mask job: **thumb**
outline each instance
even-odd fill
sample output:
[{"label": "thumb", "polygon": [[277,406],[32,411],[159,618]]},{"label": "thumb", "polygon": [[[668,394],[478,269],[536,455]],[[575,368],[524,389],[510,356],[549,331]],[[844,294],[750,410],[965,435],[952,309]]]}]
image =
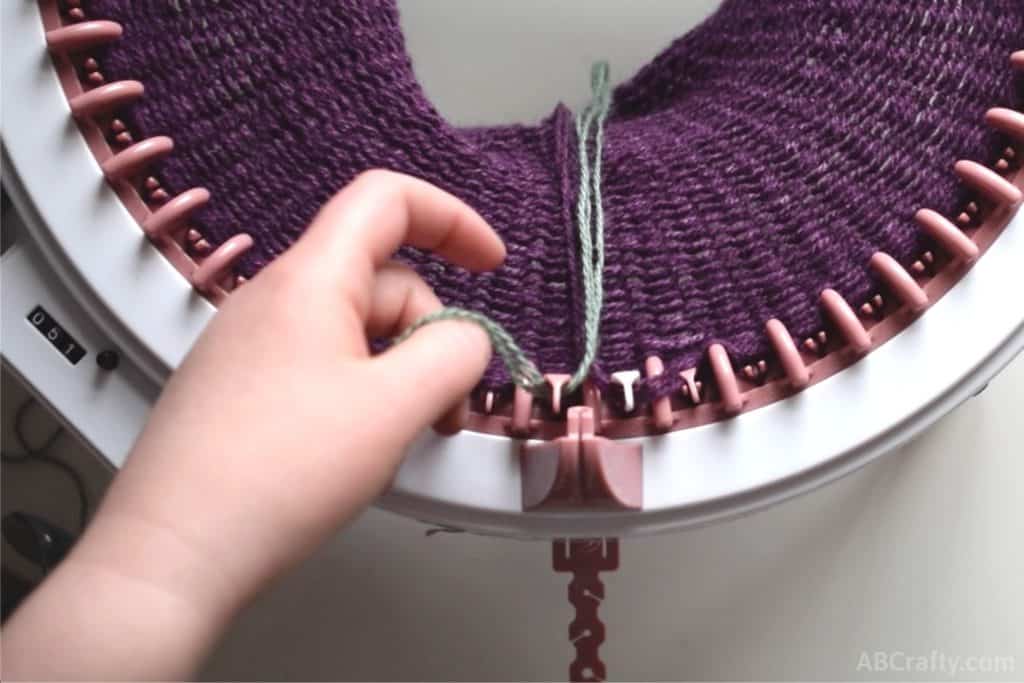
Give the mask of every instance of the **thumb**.
[{"label": "thumb", "polygon": [[392,414],[401,415],[403,419],[394,421],[396,429],[402,430],[402,439],[409,442],[421,431],[441,418],[468,394],[479,381],[491,358],[491,344],[485,331],[475,324],[463,321],[445,320],[432,323],[419,329],[407,339],[372,359],[387,395],[378,397]]}]

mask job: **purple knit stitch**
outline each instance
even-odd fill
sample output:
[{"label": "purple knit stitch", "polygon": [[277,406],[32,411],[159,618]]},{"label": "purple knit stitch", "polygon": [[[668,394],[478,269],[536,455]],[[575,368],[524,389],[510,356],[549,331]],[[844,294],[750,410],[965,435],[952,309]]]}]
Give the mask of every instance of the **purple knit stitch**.
[{"label": "purple knit stitch", "polygon": [[[878,287],[865,266],[878,249],[907,264],[925,245],[911,218],[920,206],[951,214],[964,199],[951,168],[957,158],[989,161],[999,140],[980,123],[986,108],[1021,101],[1006,60],[1024,41],[1024,1],[963,2],[951,0],[728,0],[714,17],[672,45],[616,92],[607,130],[603,189],[607,239],[606,298],[599,358],[593,374],[602,383],[613,370],[640,368],[647,354],[660,354],[670,371],[643,394],[667,395],[678,370],[695,365],[710,342],[722,341],[739,364],[768,352],[763,322],[777,316],[799,337],[823,326],[817,301],[821,289],[832,286],[855,305]],[[393,0],[173,0],[90,0],[89,16],[122,22],[126,35],[102,57],[107,77],[144,80],[147,95],[124,115],[139,134],[173,136],[176,151],[157,169],[170,192],[205,186],[214,199],[197,217],[196,224],[213,245],[244,229],[257,241],[239,268],[249,277],[292,244],[327,197],[365,169],[381,166],[423,177],[464,199],[489,220],[508,244],[508,263],[496,273],[472,276],[419,253],[405,253],[445,302],[485,312],[506,327],[544,371],[568,371],[578,362],[580,306],[573,217],[576,175],[571,115],[561,107],[539,124],[462,130],[448,125],[425,98],[406,53]],[[508,384],[504,369],[494,363],[483,384],[496,389]]]}]

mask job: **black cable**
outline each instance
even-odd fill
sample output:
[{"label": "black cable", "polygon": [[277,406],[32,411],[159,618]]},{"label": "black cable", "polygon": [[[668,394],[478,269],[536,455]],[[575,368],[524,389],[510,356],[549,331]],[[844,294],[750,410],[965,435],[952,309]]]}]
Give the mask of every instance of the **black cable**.
[{"label": "black cable", "polygon": [[14,428],[15,436],[22,453],[0,452],[0,460],[11,465],[23,465],[37,463],[48,465],[59,470],[65,474],[75,487],[78,503],[78,531],[84,530],[87,521],[89,504],[87,489],[81,475],[72,466],[60,459],[49,454],[48,452],[65,431],[60,425],[52,432],[39,447],[32,446],[25,432],[25,421],[29,410],[38,403],[32,398],[27,398],[16,410]]}]

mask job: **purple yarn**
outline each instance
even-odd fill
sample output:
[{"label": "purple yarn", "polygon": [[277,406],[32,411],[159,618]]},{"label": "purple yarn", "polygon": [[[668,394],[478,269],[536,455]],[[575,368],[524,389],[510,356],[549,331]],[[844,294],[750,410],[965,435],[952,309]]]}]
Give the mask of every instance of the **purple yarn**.
[{"label": "purple yarn", "polygon": [[[1019,102],[1023,91],[1008,67],[1008,55],[1024,43],[1024,1],[963,2],[948,0],[728,0],[710,20],[674,43],[616,92],[607,130],[603,189],[607,240],[606,297],[599,358],[592,375],[603,385],[612,371],[641,368],[646,355],[661,355],[669,372],[642,387],[642,398],[677,390],[676,372],[697,364],[708,345],[720,340],[739,364],[769,353],[763,323],[777,316],[800,338],[822,328],[818,293],[831,286],[856,305],[879,286],[866,267],[873,252],[884,250],[906,265],[927,245],[911,218],[923,206],[951,215],[965,199],[951,167],[960,158],[989,162],[1000,139],[981,125],[986,108]],[[156,169],[170,192],[205,186],[214,197],[194,222],[214,246],[243,230],[257,241],[238,269],[250,277],[296,240],[321,204],[362,170],[382,166],[422,177],[464,199],[490,221],[509,246],[506,266],[494,273],[473,276],[409,249],[405,254],[447,303],[484,312],[506,327],[545,373],[572,371],[580,353],[581,315],[574,216],[577,176],[571,113],[561,106],[539,124],[458,130],[444,121],[426,98],[412,72],[393,0],[307,0],[283,4],[274,0],[90,0],[88,15],[122,22],[126,34],[101,60],[108,79],[142,79],[147,94],[124,115],[140,136],[171,135],[176,151]],[[507,374],[495,362],[483,382],[489,390],[507,387]]]}]

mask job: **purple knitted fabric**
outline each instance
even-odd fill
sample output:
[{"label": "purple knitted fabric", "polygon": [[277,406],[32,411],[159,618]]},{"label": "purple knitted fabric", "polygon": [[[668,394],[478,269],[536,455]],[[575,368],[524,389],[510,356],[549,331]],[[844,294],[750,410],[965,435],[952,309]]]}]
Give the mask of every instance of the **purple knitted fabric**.
[{"label": "purple knitted fabric", "polygon": [[[981,124],[986,108],[1020,103],[1021,87],[1008,68],[1008,55],[1024,43],[1024,3],[1020,0],[782,0],[728,0],[712,18],[670,47],[616,91],[607,129],[603,190],[607,240],[606,295],[599,358],[592,374],[602,384],[611,371],[639,368],[652,352],[668,364],[665,380],[644,386],[644,398],[676,389],[676,371],[696,365],[709,343],[722,341],[738,364],[768,353],[764,321],[777,316],[799,337],[822,328],[818,294],[831,286],[855,305],[877,289],[866,264],[879,249],[908,264],[926,245],[911,217],[922,206],[951,214],[964,199],[951,167],[960,158],[989,162],[999,140]],[[243,230],[256,239],[239,270],[249,277],[295,241],[323,201],[364,169],[383,167],[423,177],[464,199],[490,221],[509,246],[507,264],[495,273],[473,276],[417,253],[406,254],[446,303],[485,312],[506,327],[545,372],[570,371],[579,360],[582,319],[574,220],[577,164],[571,114],[563,106],[539,124],[466,130],[452,127],[431,106],[413,75],[393,0],[153,0],[93,0],[85,5],[90,16],[120,21],[126,33],[101,59],[108,79],[142,79],[146,95],[124,115],[138,135],[171,135],[176,149],[157,169],[170,192],[206,186],[214,198],[194,222],[213,245]],[[508,386],[505,371],[494,363],[483,383],[488,389]]]}]

